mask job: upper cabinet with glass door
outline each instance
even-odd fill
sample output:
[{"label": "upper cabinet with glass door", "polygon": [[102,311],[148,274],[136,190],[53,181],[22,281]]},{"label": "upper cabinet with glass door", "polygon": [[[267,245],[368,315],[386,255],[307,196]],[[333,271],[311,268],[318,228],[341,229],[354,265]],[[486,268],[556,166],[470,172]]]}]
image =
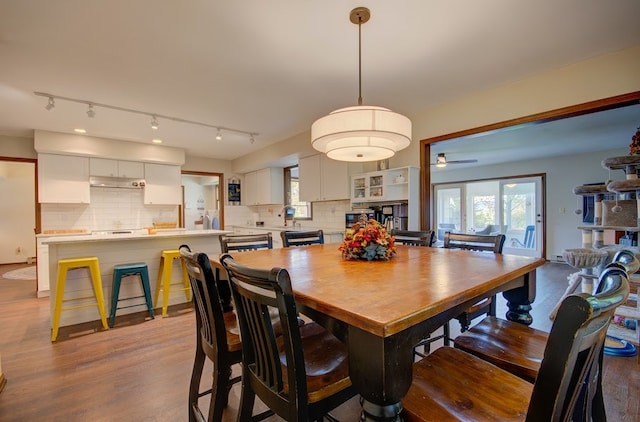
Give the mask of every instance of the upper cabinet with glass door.
[{"label": "upper cabinet with glass door", "polygon": [[352,176],[351,181],[351,203],[394,201],[400,201],[419,200],[419,167],[402,167],[388,170],[366,173]]}]

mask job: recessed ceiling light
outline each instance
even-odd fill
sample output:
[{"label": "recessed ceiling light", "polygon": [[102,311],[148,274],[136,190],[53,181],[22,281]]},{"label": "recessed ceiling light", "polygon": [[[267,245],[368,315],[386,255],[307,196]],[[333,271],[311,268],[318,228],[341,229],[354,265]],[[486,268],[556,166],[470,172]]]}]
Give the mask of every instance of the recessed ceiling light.
[{"label": "recessed ceiling light", "polygon": [[162,142],[162,140],[160,139],[154,139],[151,141],[155,144],[161,144]]},{"label": "recessed ceiling light", "polygon": [[86,130],[81,128],[76,128],[75,127],[74,132],[83,134],[86,133]]}]

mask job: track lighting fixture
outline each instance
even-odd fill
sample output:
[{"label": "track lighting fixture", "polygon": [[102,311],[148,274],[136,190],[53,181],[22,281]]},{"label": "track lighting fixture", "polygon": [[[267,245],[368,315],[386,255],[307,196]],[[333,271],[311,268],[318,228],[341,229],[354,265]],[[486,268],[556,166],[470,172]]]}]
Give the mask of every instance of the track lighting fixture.
[{"label": "track lighting fixture", "polygon": [[88,106],[87,112],[87,116],[91,118],[95,117],[95,108],[99,107],[124,112],[132,113],[147,116],[151,118],[151,127],[156,131],[159,127],[158,119],[170,120],[175,122],[194,125],[216,129],[217,131],[216,139],[221,141],[222,137],[221,132],[223,131],[241,134],[249,137],[250,143],[253,144],[258,133],[254,132],[245,131],[237,129],[191,120],[150,112],[111,105],[87,100],[65,97],[43,92],[34,92],[35,95],[48,98],[48,102],[45,107],[48,111],[55,107],[55,99],[84,104]]}]

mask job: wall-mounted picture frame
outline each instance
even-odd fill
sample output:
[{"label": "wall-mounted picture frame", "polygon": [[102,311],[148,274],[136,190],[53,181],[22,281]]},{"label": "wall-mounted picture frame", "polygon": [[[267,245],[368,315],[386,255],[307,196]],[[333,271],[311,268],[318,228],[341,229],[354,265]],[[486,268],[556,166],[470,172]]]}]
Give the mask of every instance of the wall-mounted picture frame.
[{"label": "wall-mounted picture frame", "polygon": [[228,184],[228,200],[230,205],[241,205],[241,186],[239,180],[238,182],[234,181],[230,181]]}]

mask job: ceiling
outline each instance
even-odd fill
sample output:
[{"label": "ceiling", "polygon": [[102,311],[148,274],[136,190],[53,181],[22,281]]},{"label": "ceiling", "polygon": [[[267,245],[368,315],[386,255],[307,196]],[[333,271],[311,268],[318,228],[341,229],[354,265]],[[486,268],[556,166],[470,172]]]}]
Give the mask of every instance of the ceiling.
[{"label": "ceiling", "polygon": [[[637,19],[640,14],[639,0],[617,0],[615,7],[600,0],[564,0],[543,2],[503,0],[466,1],[456,0],[351,1],[339,0],[313,1],[256,0],[187,2],[146,0],[79,1],[75,0],[0,0],[0,134],[30,138],[34,129],[71,133],[78,126],[87,130],[87,135],[146,143],[157,137],[166,145],[185,149],[188,155],[231,160],[308,130],[313,121],[335,109],[356,104],[358,96],[358,29],[349,20],[349,10],[361,5],[371,9],[371,20],[362,27],[362,95],[364,104],[384,106],[410,117],[449,100],[594,57],[640,44]],[[526,127],[528,137],[538,143],[527,153],[552,152],[553,141],[547,149],[538,147],[546,133],[592,139],[599,146],[602,139],[627,145],[640,120],[637,108],[610,112],[597,121],[584,118],[588,132],[567,134],[562,122]],[[449,160],[475,158],[488,161],[503,154],[511,137],[506,131],[486,157],[479,150],[463,149],[454,140],[434,147],[432,152],[446,152]],[[57,99],[54,109],[46,111],[47,98],[34,95],[35,91],[144,112],[140,115],[95,106],[95,118],[86,117],[87,105]],[[223,141],[215,141],[216,129],[159,117],[159,130],[151,130],[149,113],[256,133],[253,145],[246,134],[222,131]],[[619,120],[615,135],[600,133],[614,126],[612,119]]]}]

